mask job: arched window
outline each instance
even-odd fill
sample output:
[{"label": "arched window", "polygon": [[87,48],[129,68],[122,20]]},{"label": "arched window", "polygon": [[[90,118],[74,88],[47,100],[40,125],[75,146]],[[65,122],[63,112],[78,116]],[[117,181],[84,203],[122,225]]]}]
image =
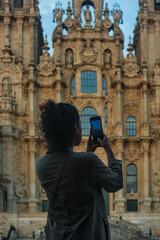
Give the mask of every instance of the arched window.
[{"label": "arched window", "polygon": [[127,167],[127,193],[131,193],[132,192],[137,193],[137,167],[133,164],[129,164]]},{"label": "arched window", "polygon": [[107,94],[107,83],[105,77],[103,75],[103,90],[105,93],[106,96]]},{"label": "arched window", "polygon": [[97,111],[92,107],[87,107],[83,109],[81,113],[81,117],[82,131],[82,135],[85,136],[89,136],[90,132],[90,118],[95,116],[97,115]]},{"label": "arched window", "polygon": [[73,93],[75,90],[75,78],[74,76],[71,82],[70,89],[70,94],[73,95]]},{"label": "arched window", "polygon": [[14,8],[23,8],[23,0],[14,0]]},{"label": "arched window", "polygon": [[108,126],[108,104],[106,102],[105,107],[105,126]]},{"label": "arched window", "polygon": [[81,72],[81,92],[84,93],[96,93],[97,91],[97,73],[93,71],[85,71]]},{"label": "arched window", "polygon": [[134,116],[129,116],[127,119],[127,136],[136,136],[136,120]]},{"label": "arched window", "polygon": [[160,11],[160,0],[155,0],[155,4],[153,5],[155,5],[155,9],[156,11]]}]

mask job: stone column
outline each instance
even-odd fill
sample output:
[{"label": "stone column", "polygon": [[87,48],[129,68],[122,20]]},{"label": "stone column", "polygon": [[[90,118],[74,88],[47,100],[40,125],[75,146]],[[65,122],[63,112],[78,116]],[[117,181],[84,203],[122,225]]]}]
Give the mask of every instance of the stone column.
[{"label": "stone column", "polygon": [[29,138],[29,150],[30,166],[29,170],[30,178],[30,198],[28,202],[29,202],[29,212],[37,212],[38,210],[38,205],[39,201],[37,199],[37,191],[36,174],[35,170],[36,158],[36,149],[37,139],[35,138]]},{"label": "stone column", "polygon": [[17,18],[18,33],[18,48],[19,58],[20,56],[23,60],[23,20],[24,19],[20,18],[18,20]]},{"label": "stone column", "polygon": [[143,162],[144,160],[143,169],[143,190],[144,188],[143,197],[143,203],[144,211],[146,212],[150,212],[151,210],[151,206],[150,189],[150,183],[149,166],[149,148],[150,146],[149,141],[145,141],[145,139],[142,143],[143,149]]},{"label": "stone column", "polygon": [[62,102],[63,100],[63,94],[62,85],[61,81],[57,81],[56,84],[56,102]]},{"label": "stone column", "polygon": [[155,44],[156,48],[155,49],[155,58],[160,58],[160,23],[157,19],[157,21],[155,21]]},{"label": "stone column", "polygon": [[13,183],[15,179],[14,170],[14,164],[15,166],[14,160],[15,156],[14,153],[13,144],[13,140],[14,136],[12,130],[12,126],[9,125],[9,123],[4,123],[2,129],[2,176],[3,188],[6,188],[7,194],[7,212],[12,212],[16,211],[16,204],[14,192]]},{"label": "stone column", "polygon": [[122,121],[123,123],[122,118],[123,118],[122,103],[122,97],[123,97],[121,78],[121,66],[119,65],[117,65],[117,90],[116,88],[117,92],[117,129],[116,133],[117,131],[117,136],[121,137],[122,135],[123,137],[123,126]]},{"label": "stone column", "polygon": [[142,136],[149,136],[149,130],[148,115],[148,95],[147,80],[147,67],[145,63],[144,62],[142,67],[143,75],[143,81],[142,92],[143,100],[142,98],[143,103],[142,116],[143,117],[142,130],[141,132]]},{"label": "stone column", "polygon": [[[115,192],[115,206],[116,212],[122,213],[125,212],[125,203],[126,201],[124,197],[124,189],[119,190],[116,194]],[[124,164],[123,158],[124,160],[123,156],[124,150],[123,144],[124,146],[123,139],[120,139],[116,141],[117,149],[117,155],[116,153],[117,159],[122,161],[122,169],[123,167],[123,162]]]},{"label": "stone column", "polygon": [[30,61],[34,63],[35,65],[35,20],[34,18],[30,18],[29,20],[30,24],[30,55],[31,53],[30,57]]},{"label": "stone column", "polygon": [[10,17],[5,17],[4,19],[4,23],[6,27],[5,29],[6,35],[6,37],[4,45],[10,46],[10,21],[11,23]]}]

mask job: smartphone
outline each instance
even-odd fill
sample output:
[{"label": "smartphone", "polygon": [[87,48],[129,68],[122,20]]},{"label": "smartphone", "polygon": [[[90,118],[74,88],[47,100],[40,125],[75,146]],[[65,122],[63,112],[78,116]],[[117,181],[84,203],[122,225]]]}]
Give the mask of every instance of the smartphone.
[{"label": "smartphone", "polygon": [[101,118],[100,116],[94,116],[96,117],[92,117],[90,118],[91,130],[93,137],[93,141],[96,145],[97,141],[98,140],[103,139],[103,132]]}]

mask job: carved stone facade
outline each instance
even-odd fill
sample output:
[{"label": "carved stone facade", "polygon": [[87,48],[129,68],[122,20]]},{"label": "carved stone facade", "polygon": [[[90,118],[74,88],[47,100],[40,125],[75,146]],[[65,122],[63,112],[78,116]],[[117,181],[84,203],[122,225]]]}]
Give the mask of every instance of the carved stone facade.
[{"label": "carved stone facade", "polygon": [[[59,3],[54,10],[54,19],[57,23],[52,35],[54,55],[50,57],[47,36],[43,42],[42,30],[37,0],[19,1],[9,1],[0,1],[0,33],[0,153],[0,218],[0,231],[5,233],[11,224],[14,224],[18,231],[20,237],[32,236],[32,230],[44,229],[46,213],[42,213],[42,205],[46,201],[46,197],[37,179],[35,172],[35,163],[46,151],[45,147],[39,136],[38,130],[39,114],[39,106],[50,98],[57,102],[66,102],[73,103],[77,108],[83,121],[83,111],[89,107],[94,109],[101,116],[104,131],[109,138],[114,151],[117,158],[123,161],[124,183],[124,188],[115,194],[109,194],[109,214],[137,224],[146,234],[152,226],[154,235],[160,234],[158,223],[160,216],[160,76],[160,20],[160,11],[155,8],[153,0],[140,0],[140,8],[134,33],[134,42],[129,41],[128,54],[125,59],[123,55],[124,37],[119,25],[123,22],[123,14],[117,4],[112,11],[108,10],[108,5],[104,6],[103,0],[72,0],[72,7],[69,2],[66,11],[66,18],[62,21],[65,11]],[[91,85],[89,90],[83,89],[83,73],[88,74],[93,73],[96,78],[95,91]],[[134,187],[128,190],[128,180],[130,176],[128,170],[129,165],[136,167],[136,175],[132,176],[134,180]],[[81,145],[74,150],[85,151],[88,136],[83,136]],[[96,152],[103,161],[107,164],[107,159],[103,150],[97,148]],[[86,22],[82,28],[82,15]],[[95,13],[95,25],[93,28],[92,22],[94,18]],[[113,19],[113,23],[109,18],[111,12]],[[69,34],[63,35],[64,28]],[[147,223],[153,219],[154,225]],[[90,6],[94,7],[94,12],[90,10]],[[131,208],[136,202],[136,208]],[[114,35],[109,35],[112,30]],[[135,57],[132,51],[135,50]]]}]

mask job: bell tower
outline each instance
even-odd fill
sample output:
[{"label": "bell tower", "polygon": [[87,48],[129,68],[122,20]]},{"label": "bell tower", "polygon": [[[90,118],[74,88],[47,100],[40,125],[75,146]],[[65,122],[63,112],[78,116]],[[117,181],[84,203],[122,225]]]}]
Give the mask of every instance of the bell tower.
[{"label": "bell tower", "polygon": [[[0,177],[1,181],[0,186],[0,211],[4,212],[23,211],[37,211],[37,197],[35,169],[37,137],[36,122],[37,110],[36,103],[37,81],[35,70],[39,61],[39,57],[42,52],[43,39],[42,30],[38,5],[38,0],[0,0],[0,120],[0,130],[1,142],[0,146],[1,150],[0,159]],[[25,154],[24,149],[29,148],[29,154]]]},{"label": "bell tower", "polygon": [[153,71],[155,64],[156,60],[160,58],[160,23],[159,19],[160,15],[160,0],[139,0],[139,4],[140,10],[137,19],[137,24],[134,31],[134,45],[136,56],[138,59],[139,64],[142,66],[143,62],[147,62],[149,70],[149,72]]}]

